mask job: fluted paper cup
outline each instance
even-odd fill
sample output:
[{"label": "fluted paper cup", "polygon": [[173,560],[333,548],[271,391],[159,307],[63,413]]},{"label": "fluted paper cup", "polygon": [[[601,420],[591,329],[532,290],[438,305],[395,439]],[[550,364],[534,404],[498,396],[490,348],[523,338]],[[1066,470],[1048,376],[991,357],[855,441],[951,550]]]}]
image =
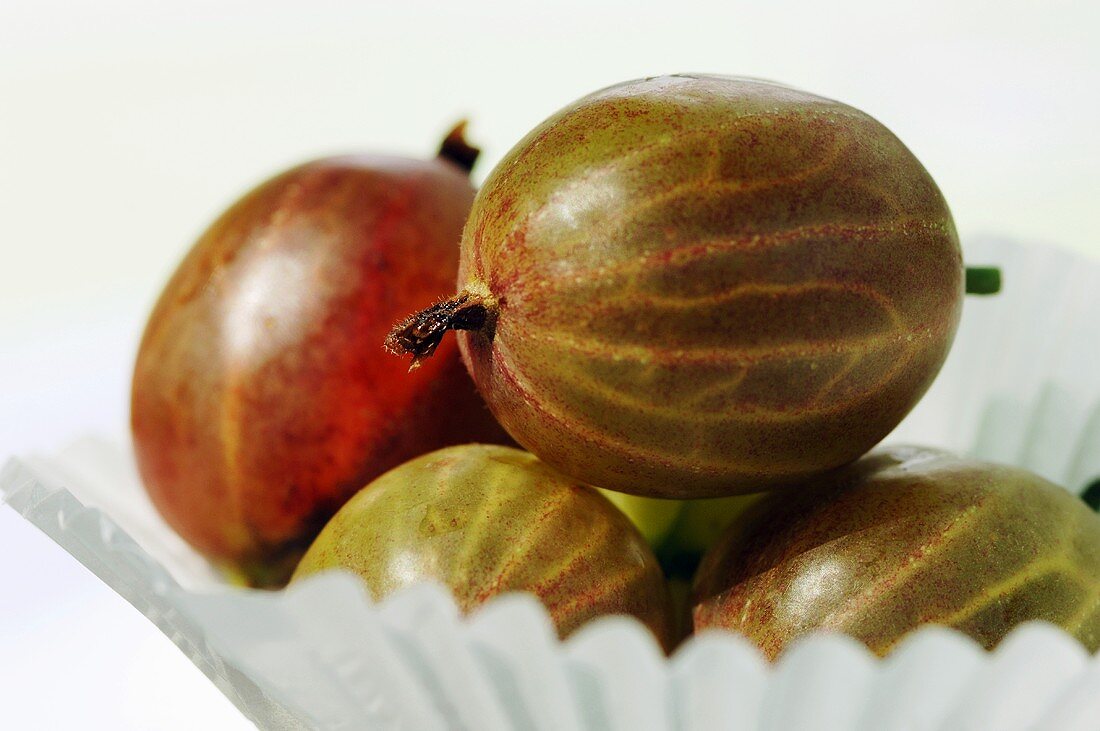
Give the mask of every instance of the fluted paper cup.
[{"label": "fluted paper cup", "polygon": [[[959,633],[931,626],[917,631],[882,661],[848,637],[823,634],[806,637],[771,664],[737,635],[713,631],[694,637],[667,659],[639,623],[621,616],[596,620],[562,643],[536,599],[519,593],[498,598],[464,619],[445,589],[427,583],[372,603],[357,578],[339,572],[314,577],[280,593],[230,589],[156,514],[139,483],[128,448],[95,438],[76,442],[58,455],[10,459],[0,474],[0,496],[149,617],[259,727],[274,729],[470,729],[620,730],[923,731],[1094,731],[1100,727],[1100,662],[1056,626],[1024,624],[989,654]],[[984,239],[967,246],[967,262],[998,264],[1004,272],[1004,293],[994,298],[968,298],[954,349],[930,393],[887,441],[928,444],[1028,468],[1077,492],[1100,476],[1100,264],[1061,251]]]}]

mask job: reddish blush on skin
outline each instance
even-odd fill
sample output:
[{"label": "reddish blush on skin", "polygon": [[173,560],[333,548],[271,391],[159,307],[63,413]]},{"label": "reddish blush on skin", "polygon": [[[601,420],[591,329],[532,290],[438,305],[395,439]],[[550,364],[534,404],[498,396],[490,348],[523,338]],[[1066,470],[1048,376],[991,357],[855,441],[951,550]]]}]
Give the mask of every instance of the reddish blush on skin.
[{"label": "reddish blush on skin", "polygon": [[[421,453],[459,442],[510,442],[487,410],[466,373],[454,342],[442,345],[431,363],[409,375],[406,364],[385,355],[380,345],[393,321],[421,303],[453,293],[461,230],[475,193],[464,168],[442,155],[433,160],[351,155],[311,162],[272,178],[237,201],[203,234],[167,284],[148,322],[136,363],[132,391],[132,431],[140,473],[155,505],[172,527],[201,552],[254,585],[279,585],[288,577],[302,551],[344,501],[379,474]],[[452,151],[474,155],[457,134],[449,138]]]}]

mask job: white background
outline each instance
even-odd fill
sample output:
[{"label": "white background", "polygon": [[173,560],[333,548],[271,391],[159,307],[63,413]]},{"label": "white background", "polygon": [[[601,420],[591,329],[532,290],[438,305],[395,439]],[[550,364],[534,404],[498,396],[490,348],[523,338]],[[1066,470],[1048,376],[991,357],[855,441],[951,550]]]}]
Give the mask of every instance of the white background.
[{"label": "white background", "polygon": [[[963,238],[978,232],[1006,233],[1100,254],[1100,54],[1100,3],[838,0],[831,2],[564,2],[544,3],[309,2],[0,0],[0,455],[51,448],[84,430],[125,434],[127,382],[139,329],[158,290],[192,240],[227,203],[263,178],[302,159],[362,149],[427,156],[453,120],[469,115],[472,135],[485,149],[479,177],[532,125],[578,96],[618,80],[677,71],[732,73],[772,78],[859,106],[890,126],[930,169],[951,204]],[[7,508],[0,511],[0,726],[5,728],[230,729],[248,724],[152,625]]]}]

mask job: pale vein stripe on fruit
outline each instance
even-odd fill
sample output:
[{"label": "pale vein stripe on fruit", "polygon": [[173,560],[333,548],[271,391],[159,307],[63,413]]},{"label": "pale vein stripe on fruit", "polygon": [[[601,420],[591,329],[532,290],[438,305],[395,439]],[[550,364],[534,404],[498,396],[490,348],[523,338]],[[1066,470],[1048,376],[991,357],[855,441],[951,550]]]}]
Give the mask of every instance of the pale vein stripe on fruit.
[{"label": "pale vein stripe on fruit", "polygon": [[560,625],[566,617],[574,617],[601,601],[620,593],[624,595],[628,594],[627,589],[632,585],[645,582],[646,578],[644,565],[630,565],[610,577],[605,577],[601,582],[601,589],[597,591],[591,590],[583,592],[576,592],[564,600],[547,605]]},{"label": "pale vein stripe on fruit", "polygon": [[[668,406],[657,403],[653,398],[634,395],[606,383],[583,377],[567,379],[563,388],[619,408],[672,421],[699,424],[719,424],[762,419],[772,423],[787,423],[801,420],[807,416],[838,413],[853,407],[870,397],[892,381],[912,356],[896,359],[880,379],[848,399],[814,407],[809,406],[818,395],[791,405],[798,411],[782,411],[757,405],[724,405],[722,409],[706,411],[699,409],[700,395],[694,394]],[[740,387],[747,374],[745,369],[741,368],[732,373],[728,384],[714,384],[707,387],[708,398],[720,398],[723,390],[729,391],[730,395]]]},{"label": "pale vein stripe on fruit", "polygon": [[1086,575],[1074,566],[1065,554],[1059,554],[1041,561],[1034,561],[1027,564],[1007,578],[993,585],[984,588],[973,596],[973,600],[958,609],[946,614],[925,620],[929,623],[955,627],[989,607],[1001,597],[1011,595],[1032,581],[1047,575],[1058,574],[1077,581],[1083,590],[1088,584]]},{"label": "pale vein stripe on fruit", "polygon": [[[721,411],[708,412],[696,411],[686,415],[684,405],[676,404],[667,406],[655,403],[654,399],[632,395],[607,383],[590,378],[581,373],[581,377],[565,378],[560,371],[556,372],[556,380],[561,381],[566,388],[593,398],[618,404],[631,410],[680,421],[688,419],[695,423],[719,423],[738,418],[762,418],[774,423],[783,423],[801,420],[807,415],[837,413],[860,403],[894,380],[914,356],[915,350],[908,347],[901,356],[891,361],[891,366],[880,378],[849,399],[815,407],[809,406],[818,395],[797,404],[799,411],[782,411],[756,405],[729,406]],[[738,363],[720,362],[716,363],[701,360],[687,365],[711,365],[728,366],[732,372],[728,389],[736,388],[746,376],[746,370],[752,366]],[[899,343],[886,340],[870,344],[858,352],[864,356],[874,350],[886,350]],[[604,351],[585,352],[575,343],[571,343],[573,352],[599,360],[609,360]],[[723,386],[715,384],[707,387],[714,393],[724,390]],[[636,357],[631,359],[640,367],[650,364]],[[570,338],[564,337],[556,342],[564,345]],[[679,365],[683,363],[661,363],[662,366]],[[626,358],[610,358],[618,362]],[[614,346],[617,350],[623,346]]]},{"label": "pale vein stripe on fruit", "polygon": [[[626,163],[636,163],[636,170],[645,167],[646,163],[644,159],[648,154],[657,157],[667,152],[673,144],[682,149],[694,142],[703,142],[705,147],[716,150],[720,155],[729,149],[718,146],[716,137],[720,134],[735,134],[741,131],[741,122],[776,117],[773,112],[755,112],[742,114],[731,118],[729,124],[710,124],[691,130],[675,129],[675,135],[658,136],[653,141],[631,146],[630,150],[617,153],[611,163],[617,166]],[[823,160],[831,161],[837,157],[840,149],[848,149],[851,145],[850,141],[844,139],[843,144],[835,143],[828,156],[823,156]],[[783,180],[787,178],[778,177],[766,180]]]},{"label": "pale vein stripe on fruit", "polygon": [[822,172],[836,161],[840,153],[840,148],[847,149],[848,145],[837,145],[830,153],[813,166],[802,168],[796,173],[783,177],[747,179],[739,178],[716,180],[706,176],[692,178],[660,193],[653,194],[620,212],[620,216],[608,216],[587,231],[589,237],[598,236],[603,232],[628,226],[643,214],[691,194],[706,194],[712,202],[726,198],[734,200],[743,195],[803,182]]},{"label": "pale vein stripe on fruit", "polygon": [[860,282],[844,282],[829,280],[817,280],[782,284],[772,283],[743,282],[722,290],[692,297],[680,297],[631,290],[620,294],[612,294],[593,305],[588,312],[593,313],[621,308],[636,312],[645,310],[647,315],[661,317],[649,310],[700,310],[705,313],[713,306],[727,304],[746,298],[765,298],[772,300],[821,292],[842,293],[870,301],[880,308],[897,330],[907,330],[904,319],[889,298],[871,284]]},{"label": "pale vein stripe on fruit", "polygon": [[[943,221],[928,221],[912,217],[898,217],[889,222],[863,223],[839,221],[807,224],[778,230],[738,234],[731,233],[672,247],[662,247],[645,253],[631,252],[631,257],[587,269],[570,268],[559,273],[540,270],[535,287],[557,286],[567,287],[589,278],[636,274],[647,269],[662,269],[690,264],[714,254],[736,253],[773,252],[777,247],[795,244],[808,244],[820,239],[839,238],[872,241],[890,237],[929,232],[942,235],[949,225]],[[593,240],[589,234],[575,245],[587,248]],[[558,247],[559,251],[569,249],[571,245],[566,243]]]},{"label": "pale vein stripe on fruit", "polygon": [[[463,467],[462,474],[473,473],[476,487],[472,488],[480,491],[480,499],[474,506],[468,506],[466,510],[474,514],[474,519],[466,524],[459,550],[452,552],[451,571],[457,574],[460,570],[468,583],[470,567],[477,566],[474,555],[478,547],[485,539],[485,529],[502,507],[498,500],[499,496],[496,487],[501,482],[498,469],[484,470],[475,459],[461,460]],[[440,489],[455,490],[455,477],[452,472],[440,478]]]},{"label": "pale vein stripe on fruit", "polygon": [[[499,562],[486,574],[490,584],[478,592],[478,596],[487,596],[499,591],[501,586],[507,586],[515,570],[529,564],[528,555],[537,544],[537,538],[541,533],[554,528],[552,517],[575,498],[567,489],[552,495],[551,499],[538,503],[539,514],[532,519],[526,519],[527,530],[510,542],[511,549],[499,552]],[[519,516],[510,516],[513,523],[519,523]]]},{"label": "pale vein stripe on fruit", "polygon": [[[885,602],[907,586],[907,582],[927,567],[929,558],[950,546],[963,529],[971,527],[981,516],[980,509],[985,500],[967,506],[958,513],[946,528],[930,538],[918,548],[907,555],[907,560],[890,574],[869,585],[862,591],[848,599],[840,608],[830,614],[829,622],[831,626],[839,627],[855,614],[866,611]],[[882,586],[888,584],[893,591],[883,593]]]},{"label": "pale vein stripe on fruit", "polygon": [[522,330],[524,338],[553,344],[593,359],[616,362],[630,360],[643,364],[654,363],[671,366],[693,365],[746,367],[781,359],[811,359],[823,353],[836,354],[862,349],[866,351],[895,345],[921,334],[911,330],[893,331],[858,337],[839,337],[817,342],[781,343],[745,346],[675,348],[610,341],[596,337],[587,337],[568,332],[525,323],[520,325],[513,324],[512,329]]},{"label": "pale vein stripe on fruit", "polygon": [[[654,462],[670,468],[682,464],[684,455],[677,452],[667,452],[639,449],[628,440],[616,439],[598,430],[593,430],[584,421],[575,419],[569,420],[551,402],[537,398],[527,375],[515,365],[515,358],[498,336],[494,341],[498,366],[502,376],[527,404],[553,423],[554,427],[575,439],[580,439],[616,452],[626,457],[629,462],[633,458]],[[778,475],[789,474],[795,475],[804,473],[804,468],[779,465],[769,458],[756,463],[731,464],[729,459],[718,461],[707,460],[696,455],[691,458],[693,472],[715,475],[726,475],[741,469],[767,469],[770,474]]]}]

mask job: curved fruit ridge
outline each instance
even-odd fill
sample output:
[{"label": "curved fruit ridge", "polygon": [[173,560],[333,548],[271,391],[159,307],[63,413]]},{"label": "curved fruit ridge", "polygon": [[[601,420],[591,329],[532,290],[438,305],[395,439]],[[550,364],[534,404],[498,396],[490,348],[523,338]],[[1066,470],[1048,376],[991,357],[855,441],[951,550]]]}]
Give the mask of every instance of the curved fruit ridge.
[{"label": "curved fruit ridge", "polygon": [[326,526],[300,562],[293,580],[330,568],[343,568],[360,574],[376,599],[430,577],[450,587],[461,609],[468,612],[491,597],[507,591],[531,591],[544,603],[562,637],[596,616],[614,613],[632,614],[648,626],[667,650],[673,641],[669,595],[655,558],[634,526],[598,492],[561,475],[524,451],[498,446],[466,445],[440,450],[411,461],[383,475],[353,497]]},{"label": "curved fruit ridge", "polygon": [[[490,176],[477,198],[463,235],[458,316],[476,312],[475,325],[459,337],[465,361],[490,408],[515,439],[558,469],[602,487],[640,494],[691,498],[750,492],[806,477],[857,458],[889,432],[925,392],[946,356],[959,316],[964,283],[961,254],[949,211],[932,179],[900,141],[874,119],[843,104],[773,84],[742,79],[680,76],[629,82],[588,96],[544,122],[514,148]],[[421,320],[400,326],[389,344],[423,357],[415,342]]]},{"label": "curved fruit ridge", "polygon": [[797,493],[773,495],[749,510],[705,556],[694,583],[695,629],[720,626],[745,634],[773,658],[797,636],[820,628],[842,632],[862,641],[878,654],[886,654],[906,633],[925,623],[941,624],[959,629],[990,649],[1019,622],[1040,618],[1063,627],[1092,651],[1100,647],[1100,519],[1068,491],[1020,469],[961,459],[928,449],[896,448],[879,451]]},{"label": "curved fruit ridge", "polygon": [[473,153],[456,130],[444,144],[440,159],[423,161],[377,156],[329,158],[299,166],[262,184],[231,207],[202,235],[163,291],[147,325],[135,367],[132,396],[132,425],[138,465],[152,500],[169,524],[196,548],[255,585],[283,583],[306,546],[340,504],[372,478],[411,457],[445,445],[470,441],[508,441],[478,397],[454,346],[446,343],[431,366],[411,378],[377,347],[393,320],[420,302],[451,292],[458,256],[455,245],[475,193],[465,172]]}]

